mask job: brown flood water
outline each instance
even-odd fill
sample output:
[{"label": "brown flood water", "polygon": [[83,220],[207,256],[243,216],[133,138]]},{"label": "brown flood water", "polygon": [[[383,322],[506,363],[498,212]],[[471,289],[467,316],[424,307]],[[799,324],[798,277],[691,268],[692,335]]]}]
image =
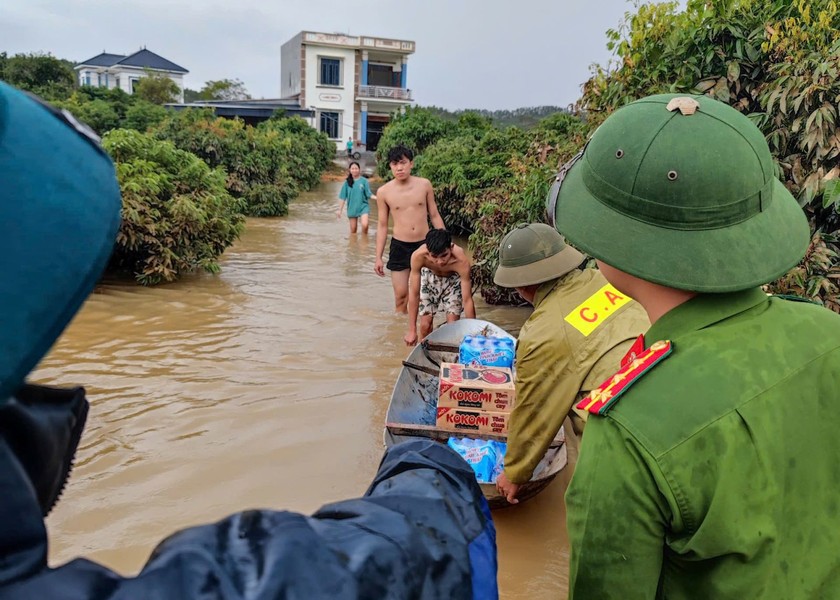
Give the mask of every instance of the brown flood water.
[{"label": "brown flood water", "polygon": [[[393,384],[408,350],[402,342],[406,322],[392,313],[391,283],[372,274],[375,235],[348,239],[346,220],[336,221],[334,210],[340,183],[324,183],[292,204],[288,218],[250,220],[241,239],[224,254],[220,276],[198,275],[154,289],[111,283],[99,288],[31,378],[44,383],[85,385],[92,407],[74,473],[57,507],[48,519],[51,564],[58,565],[82,554],[127,575],[138,571],[155,545],[165,536],[182,527],[214,521],[241,509],[261,507],[310,513],[326,503],[364,494],[383,453],[382,424]],[[543,494],[521,506],[494,512],[498,536],[500,596],[506,599],[553,599],[566,597],[568,552],[563,496],[569,473],[565,472]],[[516,334],[529,313],[525,308],[490,307],[477,299],[477,313]]]}]

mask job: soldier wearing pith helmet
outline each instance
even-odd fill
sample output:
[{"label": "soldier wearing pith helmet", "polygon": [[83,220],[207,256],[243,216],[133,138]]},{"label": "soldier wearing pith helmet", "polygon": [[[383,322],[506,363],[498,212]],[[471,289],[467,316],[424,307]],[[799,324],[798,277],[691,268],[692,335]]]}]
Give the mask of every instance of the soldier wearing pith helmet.
[{"label": "soldier wearing pith helmet", "polygon": [[804,214],[778,177],[766,140],[749,119],[730,107],[707,97],[663,95],[647,97],[618,110],[596,131],[579,159],[564,168],[549,200],[557,228],[577,247],[595,257],[606,278],[619,290],[639,301],[653,324],[623,362],[623,368],[577,405],[591,413],[566,501],[571,551],[570,598],[774,599],[840,597],[840,556],[836,551],[840,509],[834,484],[840,475],[835,442],[840,425],[840,317],[821,306],[766,295],[759,286],[775,279],[797,264],[809,244],[809,228]]},{"label": "soldier wearing pith helmet", "polygon": [[576,249],[568,245],[555,229],[543,223],[521,224],[504,236],[499,249],[499,264],[494,276],[495,284],[516,289],[521,297],[534,306],[534,311],[521,329],[516,348],[516,404],[511,414],[504,472],[497,478],[497,487],[510,503],[515,503],[519,486],[528,481],[560,429],[567,415],[572,416],[576,431],[581,431],[587,412],[573,413],[574,403],[612,373],[633,342],[650,325],[641,306],[611,286],[597,270],[583,268],[584,256]]}]

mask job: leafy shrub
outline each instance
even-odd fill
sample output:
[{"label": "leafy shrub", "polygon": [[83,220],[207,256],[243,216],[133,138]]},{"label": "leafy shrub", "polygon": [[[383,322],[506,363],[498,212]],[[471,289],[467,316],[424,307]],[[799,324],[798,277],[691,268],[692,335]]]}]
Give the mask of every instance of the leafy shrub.
[{"label": "leafy shrub", "polygon": [[278,158],[287,166],[286,170],[295,181],[297,186],[304,190],[312,189],[320,180],[320,176],[331,162],[335,154],[335,144],[331,142],[327,135],[314,129],[303,119],[297,116],[289,117],[273,118],[258,125],[257,131],[264,136],[263,143],[269,146],[277,142],[278,137],[290,143],[282,148],[283,154]]},{"label": "leafy shrub", "polygon": [[138,99],[127,110],[124,118],[121,124],[121,128],[133,129],[145,133],[148,129],[157,125],[164,121],[168,115],[168,111],[162,107],[143,100]]},{"label": "leafy shrub", "polygon": [[471,233],[479,215],[474,204],[466,202],[477,195],[499,189],[513,175],[508,163],[515,154],[527,148],[527,135],[514,127],[503,131],[490,128],[478,140],[474,136],[477,131],[473,130],[452,138],[444,139],[429,147],[417,161],[417,173],[433,182],[438,205],[445,222],[449,228],[462,233]]},{"label": "leafy shrub", "polygon": [[0,79],[12,85],[31,92],[49,101],[65,99],[71,94],[75,86],[76,75],[73,68],[74,64],[70,61],[56,58],[50,54],[35,53],[29,54],[16,54],[10,57],[6,52],[0,52]]},{"label": "leafy shrub", "polygon": [[256,184],[249,187],[246,193],[246,198],[249,214],[256,217],[275,216],[284,216],[288,214],[288,203],[298,195],[298,190],[293,181],[289,179],[289,184],[284,187],[271,184]]},{"label": "leafy shrub", "polygon": [[316,131],[298,117],[266,121],[255,128],[247,125],[242,120],[216,118],[211,109],[195,110],[191,109],[175,113],[153,129],[159,139],[171,141],[179,148],[197,155],[213,168],[223,167],[227,172],[226,187],[231,195],[246,200],[246,213],[253,216],[274,216],[287,214],[289,200],[297,196],[301,189],[309,189],[319,181],[321,174],[334,155],[334,147],[325,134]]},{"label": "leafy shrub", "polygon": [[101,136],[111,129],[124,128],[144,131],[165,119],[168,113],[166,109],[116,88],[111,89],[83,86],[71,93],[67,99],[52,102],[57,106],[69,110],[75,117],[89,126]]},{"label": "leafy shrub", "polygon": [[145,286],[174,280],[181,274],[201,269],[211,272],[219,271],[217,258],[241,233],[244,222],[242,202],[231,197],[224,188],[225,176],[224,171],[209,168],[199,157],[178,149],[172,144],[132,130],[113,130],[103,137],[103,146],[115,161],[122,194],[122,220],[115,249],[109,264],[109,271],[129,273]]},{"label": "leafy shrub", "polygon": [[385,177],[389,175],[389,165],[387,159],[388,150],[399,144],[405,145],[413,150],[416,155],[423,153],[425,149],[437,141],[454,134],[457,130],[457,124],[453,123],[442,118],[429,109],[418,107],[407,107],[403,113],[395,113],[386,127],[378,144],[376,153],[377,171],[379,175]]}]

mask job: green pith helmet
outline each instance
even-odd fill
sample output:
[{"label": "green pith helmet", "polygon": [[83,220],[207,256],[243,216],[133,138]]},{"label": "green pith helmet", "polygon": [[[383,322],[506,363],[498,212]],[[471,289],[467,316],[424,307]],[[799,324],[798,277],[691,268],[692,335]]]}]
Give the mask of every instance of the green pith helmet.
[{"label": "green pith helmet", "polygon": [[558,230],[575,246],[621,271],[665,286],[699,292],[727,292],[751,288],[775,279],[797,264],[807,249],[811,237],[806,217],[790,193],[776,177],[773,160],[763,135],[745,116],[729,106],[705,96],[656,95],[631,103],[610,116],[593,135],[580,159],[570,169],[559,190],[554,215]]},{"label": "green pith helmet", "polygon": [[542,223],[520,224],[503,238],[499,251],[499,265],[495,271],[494,282],[499,286],[509,288],[524,287],[541,283],[563,276],[579,265],[583,260],[583,255],[574,248],[566,244],[562,236],[550,226]]}]

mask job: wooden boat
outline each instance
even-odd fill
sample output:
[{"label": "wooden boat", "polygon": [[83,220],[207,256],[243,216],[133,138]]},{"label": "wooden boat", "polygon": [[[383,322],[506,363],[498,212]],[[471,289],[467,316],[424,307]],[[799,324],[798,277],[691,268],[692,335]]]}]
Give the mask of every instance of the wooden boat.
[{"label": "wooden boat", "polygon": [[[456,434],[435,427],[439,377],[439,366],[441,362],[456,362],[460,341],[467,335],[478,335],[513,338],[510,334],[490,322],[476,319],[463,319],[442,326],[431,333],[423,343],[415,347],[405,361],[396,381],[387,412],[384,439],[386,446],[417,437],[426,437],[445,443],[451,435],[506,441],[506,436],[482,434],[471,435],[460,432]],[[544,489],[567,464],[567,453],[563,428],[561,429],[541,461],[536,468],[531,480],[520,487],[517,497],[521,502],[534,496]],[[480,486],[492,509],[510,505],[492,483],[480,483]]]}]

